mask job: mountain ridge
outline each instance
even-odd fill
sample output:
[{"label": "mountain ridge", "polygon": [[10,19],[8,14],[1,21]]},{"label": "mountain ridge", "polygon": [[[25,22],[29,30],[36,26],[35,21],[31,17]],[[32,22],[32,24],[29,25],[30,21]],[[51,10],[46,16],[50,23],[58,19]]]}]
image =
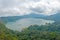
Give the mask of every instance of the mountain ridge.
[{"label": "mountain ridge", "polygon": [[1,20],[5,22],[12,22],[20,19],[27,18],[39,18],[49,20],[53,20],[59,22],[60,20],[59,16],[60,18],[60,13],[57,13],[53,15],[49,16],[47,16],[36,14],[32,13],[34,14],[30,14],[21,16],[14,16],[4,17],[0,17]]}]

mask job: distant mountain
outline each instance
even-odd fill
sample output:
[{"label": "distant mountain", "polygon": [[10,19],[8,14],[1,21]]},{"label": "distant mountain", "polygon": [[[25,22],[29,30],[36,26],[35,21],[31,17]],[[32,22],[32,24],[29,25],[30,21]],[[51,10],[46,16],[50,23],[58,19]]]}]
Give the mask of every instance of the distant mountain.
[{"label": "distant mountain", "polygon": [[12,22],[20,19],[27,18],[39,18],[47,20],[53,20],[59,22],[60,20],[59,16],[60,18],[60,13],[55,14],[50,16],[46,16],[44,15],[31,13],[31,14],[20,16],[15,16],[3,17],[0,18],[2,20],[6,23],[8,22]]},{"label": "distant mountain", "polygon": [[56,23],[60,23],[60,13],[56,13],[56,14],[49,16],[43,17],[43,19],[52,20],[56,21],[54,22]]},{"label": "distant mountain", "polygon": [[47,16],[36,14],[30,14],[29,16],[33,17],[34,18],[39,18],[49,20],[53,20],[57,22],[59,22],[60,20],[60,12],[58,13],[57,13],[53,15]]},{"label": "distant mountain", "polygon": [[1,19],[4,23],[11,22],[15,21],[23,17],[17,16],[9,16],[7,17],[0,17],[0,21]]},{"label": "distant mountain", "polygon": [[43,17],[43,15],[33,14],[29,14],[29,15],[17,16],[12,16],[4,17],[0,17],[0,21],[1,20],[6,23],[9,22],[13,22],[20,19],[27,18],[34,18]]},{"label": "distant mountain", "polygon": [[41,17],[41,18],[46,16],[41,14],[36,14],[32,13],[27,15],[25,15],[21,17],[28,18],[37,18]]},{"label": "distant mountain", "polygon": [[56,21],[60,21],[60,13],[57,13],[57,14],[49,16],[48,19],[55,20]]}]

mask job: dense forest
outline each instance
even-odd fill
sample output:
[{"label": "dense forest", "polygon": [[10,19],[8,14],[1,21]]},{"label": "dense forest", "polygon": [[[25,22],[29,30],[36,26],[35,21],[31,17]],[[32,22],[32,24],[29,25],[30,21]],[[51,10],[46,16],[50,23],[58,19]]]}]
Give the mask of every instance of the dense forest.
[{"label": "dense forest", "polygon": [[20,32],[11,30],[7,28],[6,27],[4,24],[0,23],[0,40],[60,40],[60,24],[49,24],[38,26],[40,25],[32,25],[27,28],[25,28]]}]

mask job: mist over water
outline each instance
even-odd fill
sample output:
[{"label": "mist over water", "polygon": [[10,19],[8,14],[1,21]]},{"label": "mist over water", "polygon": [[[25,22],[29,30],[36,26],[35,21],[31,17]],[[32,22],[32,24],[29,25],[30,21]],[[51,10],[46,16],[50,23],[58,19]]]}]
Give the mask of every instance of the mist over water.
[{"label": "mist over water", "polygon": [[18,20],[15,22],[9,22],[6,24],[7,28],[14,30],[21,31],[22,29],[27,27],[31,25],[36,25],[34,24],[39,25],[45,25],[47,23],[54,23],[54,21],[50,20],[39,19],[35,18],[25,18],[23,19]]}]

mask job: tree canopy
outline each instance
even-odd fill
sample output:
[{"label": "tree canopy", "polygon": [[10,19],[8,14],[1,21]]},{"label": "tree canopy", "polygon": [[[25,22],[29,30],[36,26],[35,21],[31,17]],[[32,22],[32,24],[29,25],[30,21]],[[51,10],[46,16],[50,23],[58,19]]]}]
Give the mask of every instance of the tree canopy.
[{"label": "tree canopy", "polygon": [[25,28],[20,32],[11,30],[7,28],[6,27],[4,24],[0,23],[0,40],[60,40],[60,24],[49,24],[38,26],[40,25],[32,25],[27,28]]}]

